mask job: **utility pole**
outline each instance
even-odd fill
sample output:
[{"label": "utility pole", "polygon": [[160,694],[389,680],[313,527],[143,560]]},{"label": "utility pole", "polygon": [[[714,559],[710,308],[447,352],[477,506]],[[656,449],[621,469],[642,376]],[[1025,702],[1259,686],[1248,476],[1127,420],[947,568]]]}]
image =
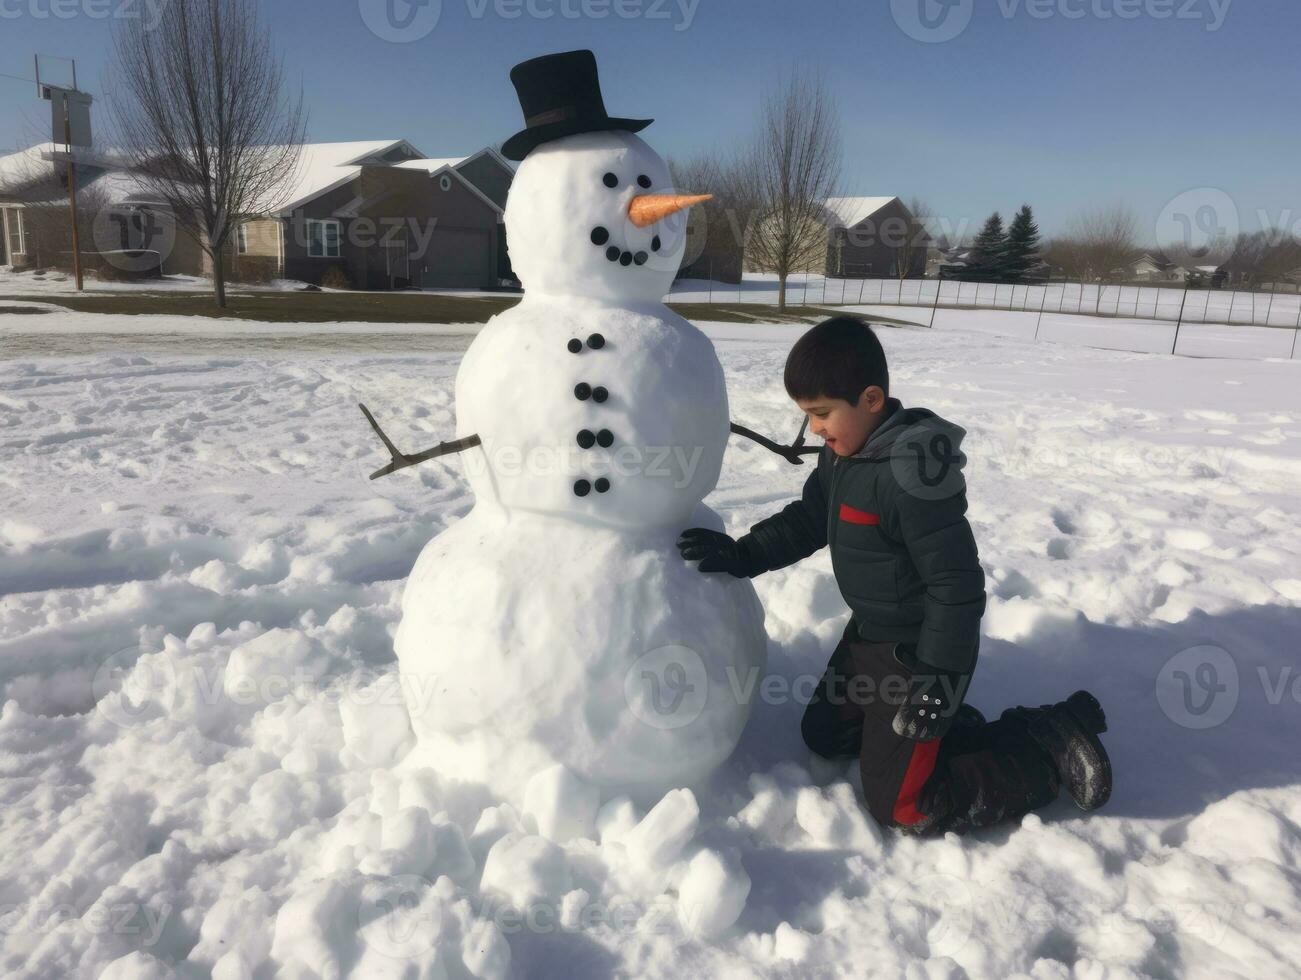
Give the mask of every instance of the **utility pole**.
[{"label": "utility pole", "polygon": [[64,112],[64,136],[68,154],[68,176],[71,222],[71,232],[75,283],[77,292],[84,292],[84,281],[79,242],[76,165],[72,145],[71,114],[67,92],[62,94],[62,101]]}]

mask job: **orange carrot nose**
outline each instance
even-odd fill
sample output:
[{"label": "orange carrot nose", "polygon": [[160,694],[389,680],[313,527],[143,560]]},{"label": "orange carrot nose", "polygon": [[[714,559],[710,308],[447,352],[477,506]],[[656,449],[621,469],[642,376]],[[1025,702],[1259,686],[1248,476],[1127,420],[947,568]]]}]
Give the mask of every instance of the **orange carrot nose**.
[{"label": "orange carrot nose", "polygon": [[628,212],[631,222],[638,227],[646,227],[677,212],[711,199],[713,195],[648,194],[634,197],[630,203]]}]

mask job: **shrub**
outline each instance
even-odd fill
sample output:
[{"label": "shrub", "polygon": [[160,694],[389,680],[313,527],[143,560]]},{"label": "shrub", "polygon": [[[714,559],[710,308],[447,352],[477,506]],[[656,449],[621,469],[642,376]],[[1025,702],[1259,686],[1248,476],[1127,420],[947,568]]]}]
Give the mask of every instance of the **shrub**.
[{"label": "shrub", "polygon": [[341,266],[332,266],[324,272],[321,281],[321,285],[326,288],[350,290],[354,287],[351,278],[345,269]]}]

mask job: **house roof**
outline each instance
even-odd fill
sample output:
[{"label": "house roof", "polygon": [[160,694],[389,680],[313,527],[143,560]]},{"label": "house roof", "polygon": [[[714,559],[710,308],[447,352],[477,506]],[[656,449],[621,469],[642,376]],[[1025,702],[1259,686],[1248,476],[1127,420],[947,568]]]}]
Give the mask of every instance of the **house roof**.
[{"label": "house roof", "polygon": [[285,214],[338,187],[357,176],[366,163],[380,163],[380,158],[394,150],[406,150],[413,157],[423,157],[422,153],[403,139],[306,144],[302,146],[295,173],[287,186],[277,197],[284,197],[277,213]]},{"label": "house roof", "polygon": [[841,227],[851,228],[875,214],[887,205],[898,199],[896,195],[886,197],[835,197],[826,199],[824,205]]},{"label": "house roof", "polygon": [[49,165],[43,154],[53,152],[57,147],[52,143],[42,143],[28,148],[0,156],[0,194],[12,193],[42,177],[43,172]]},{"label": "house roof", "polygon": [[[284,188],[277,192],[276,198],[282,201],[275,210],[279,215],[287,214],[357,177],[365,165],[394,166],[427,171],[432,177],[446,170],[499,213],[501,208],[464,177],[456,168],[485,154],[499,160],[512,173],[514,168],[489,147],[468,157],[428,158],[409,142],[399,139],[303,144],[294,172]],[[58,144],[44,143],[0,157],[0,195],[38,181],[60,151]],[[99,173],[89,185],[105,190],[111,203],[147,203],[157,196],[149,193],[147,184],[123,169],[111,169],[111,162],[100,161]]]},{"label": "house roof", "polygon": [[445,167],[455,167],[468,160],[468,157],[450,157],[446,158],[414,159],[400,162],[397,166],[404,168],[425,170],[432,173]]},{"label": "house roof", "polygon": [[[34,193],[51,190],[45,183],[52,179],[55,162],[69,157],[62,144],[44,143],[0,157],[0,195],[19,195],[26,190],[26,204],[52,204],[60,197],[66,198],[66,193],[44,200],[37,200]],[[91,150],[77,150],[73,155],[78,164],[79,195],[93,193],[100,195],[108,204],[137,203],[160,203],[145,183],[128,171],[115,168],[113,158]]]}]

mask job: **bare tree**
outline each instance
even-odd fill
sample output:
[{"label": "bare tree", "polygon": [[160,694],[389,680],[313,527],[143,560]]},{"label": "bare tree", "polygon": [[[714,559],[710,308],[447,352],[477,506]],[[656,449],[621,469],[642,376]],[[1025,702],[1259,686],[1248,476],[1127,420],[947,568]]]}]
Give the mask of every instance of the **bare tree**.
[{"label": "bare tree", "polygon": [[838,114],[827,86],[817,77],[796,72],[780,83],[765,96],[759,131],[744,167],[750,174],[744,181],[755,188],[760,219],[754,222],[748,241],[748,259],[755,269],[776,273],[779,281],[778,309],[785,311],[787,279],[791,273],[814,268],[824,272],[830,222],[823,202],[837,193],[842,152]]},{"label": "bare tree", "polygon": [[1240,233],[1233,244],[1231,253],[1219,263],[1225,270],[1232,282],[1251,288],[1284,281],[1294,282],[1301,269],[1301,242],[1286,229],[1269,228],[1252,233]]},{"label": "bare tree", "polygon": [[1051,265],[1061,268],[1069,278],[1097,282],[1126,277],[1128,267],[1140,254],[1137,235],[1138,220],[1132,209],[1122,203],[1087,211],[1075,217],[1068,227],[1066,235],[1053,240],[1043,249],[1043,257]]},{"label": "bare tree", "polygon": [[161,7],[155,26],[147,26],[145,18],[121,19],[114,40],[111,93],[118,141],[138,179],[170,207],[180,230],[195,240],[211,259],[217,306],[226,306],[224,252],[239,222],[244,216],[274,211],[284,204],[306,129],[301,91],[295,98],[285,95],[281,62],[275,56],[253,0],[172,0]]}]

